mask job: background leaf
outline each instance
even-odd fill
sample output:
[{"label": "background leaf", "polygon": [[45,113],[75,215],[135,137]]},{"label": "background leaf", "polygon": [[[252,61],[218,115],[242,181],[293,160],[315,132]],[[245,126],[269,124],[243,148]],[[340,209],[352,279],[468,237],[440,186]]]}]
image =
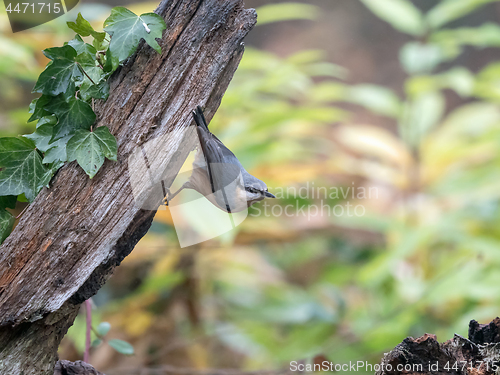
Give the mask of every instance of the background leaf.
[{"label": "background leaf", "polygon": [[423,17],[419,9],[414,6],[409,0],[361,0],[369,9],[379,17],[389,23],[398,30],[413,35],[422,35],[425,31],[425,25]]},{"label": "background leaf", "polygon": [[443,0],[434,6],[427,14],[427,19],[430,26],[434,28],[438,28],[452,21],[465,15],[486,4],[498,0]]},{"label": "background leaf", "polygon": [[445,101],[441,93],[435,92],[428,92],[419,95],[410,103],[407,106],[400,128],[401,137],[412,146],[416,146],[422,141],[422,137],[427,134],[430,130],[438,124],[444,114],[445,108]]},{"label": "background leaf", "polygon": [[108,344],[112,347],[118,352],[125,355],[130,355],[134,354],[134,349],[132,345],[125,341],[116,339],[108,340]]},{"label": "background leaf", "polygon": [[319,14],[319,10],[317,6],[302,3],[288,2],[276,4],[268,4],[261,6],[256,9],[258,16],[258,21],[257,26],[279,21],[294,20],[304,19],[307,20],[314,20]]},{"label": "background leaf", "polygon": [[395,93],[386,88],[374,85],[357,85],[347,89],[346,90],[345,96],[348,101],[361,105],[377,113],[392,117],[398,117],[401,111],[401,102]]},{"label": "background leaf", "polygon": [[96,330],[97,330],[97,332],[100,336],[104,336],[108,333],[111,328],[111,324],[108,322],[101,322],[98,326]]},{"label": "background leaf", "polygon": [[434,44],[424,44],[417,42],[409,42],[400,50],[400,60],[403,67],[409,74],[427,73],[430,72],[438,66],[444,60],[443,52],[439,46]]}]

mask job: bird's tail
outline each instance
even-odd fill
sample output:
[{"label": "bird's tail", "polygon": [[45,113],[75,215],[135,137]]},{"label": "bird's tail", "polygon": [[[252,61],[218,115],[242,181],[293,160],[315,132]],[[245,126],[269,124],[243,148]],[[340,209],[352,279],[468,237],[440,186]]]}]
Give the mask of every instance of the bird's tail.
[{"label": "bird's tail", "polygon": [[195,110],[193,110],[192,115],[193,113],[193,117],[197,125],[198,126],[208,130],[208,125],[206,121],[202,110],[200,106],[197,106]]}]

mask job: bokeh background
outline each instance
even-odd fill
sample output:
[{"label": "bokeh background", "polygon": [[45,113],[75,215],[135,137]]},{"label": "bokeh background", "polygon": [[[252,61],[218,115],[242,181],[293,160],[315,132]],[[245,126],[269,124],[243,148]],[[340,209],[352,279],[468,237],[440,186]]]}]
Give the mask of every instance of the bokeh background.
[{"label": "bokeh background", "polygon": [[[434,333],[444,342],[456,333],[466,336],[469,319],[486,323],[500,314],[500,106],[500,2],[488,0],[313,0],[297,4],[266,0],[246,0],[247,7],[257,7],[259,22],[247,39],[245,55],[210,127],[253,174],[264,180],[280,199],[254,206],[245,222],[222,237],[180,250],[169,211],[158,212],[152,228],[93,299],[94,346],[89,361],[106,374],[177,373],[176,369],[233,369],[239,371],[288,368],[290,361],[347,363],[360,360],[373,364],[406,337]],[[96,3],[85,1],[64,17],[25,32],[12,34],[3,5],[0,14],[0,136],[31,133],[36,125],[27,123],[32,86],[48,61],[40,50],[59,45],[75,36],[64,24],[81,12],[98,30],[114,5],[125,5],[138,14],[153,10],[157,3],[109,2]],[[60,347],[61,359],[80,360],[84,346],[85,315],[83,310]],[[134,355],[123,355],[131,348],[112,349],[110,339],[121,339],[133,345]]]}]

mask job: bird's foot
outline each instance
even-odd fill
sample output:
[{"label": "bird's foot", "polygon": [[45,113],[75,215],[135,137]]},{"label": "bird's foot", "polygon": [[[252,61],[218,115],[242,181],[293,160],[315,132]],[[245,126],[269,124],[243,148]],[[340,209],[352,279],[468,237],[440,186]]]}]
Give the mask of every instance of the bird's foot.
[{"label": "bird's foot", "polygon": [[167,187],[166,192],[166,194],[162,201],[162,203],[163,205],[168,207],[169,205],[170,198],[171,194],[170,190]]}]

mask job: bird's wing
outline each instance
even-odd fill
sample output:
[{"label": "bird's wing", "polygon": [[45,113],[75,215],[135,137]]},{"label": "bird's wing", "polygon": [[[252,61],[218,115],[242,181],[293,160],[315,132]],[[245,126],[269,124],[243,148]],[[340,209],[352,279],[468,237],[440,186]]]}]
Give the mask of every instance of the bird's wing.
[{"label": "bird's wing", "polygon": [[242,167],[233,153],[214,135],[210,131],[200,106],[198,106],[192,113],[197,126],[197,131],[207,167],[212,192],[214,193],[225,188],[231,183],[237,179],[241,172]]},{"label": "bird's wing", "polygon": [[206,129],[198,126],[197,129],[201,147],[207,165],[207,169],[212,191],[214,193],[219,190],[223,190],[230,183],[236,180],[240,173],[240,168],[234,162],[236,158],[232,152],[216,137]]}]

